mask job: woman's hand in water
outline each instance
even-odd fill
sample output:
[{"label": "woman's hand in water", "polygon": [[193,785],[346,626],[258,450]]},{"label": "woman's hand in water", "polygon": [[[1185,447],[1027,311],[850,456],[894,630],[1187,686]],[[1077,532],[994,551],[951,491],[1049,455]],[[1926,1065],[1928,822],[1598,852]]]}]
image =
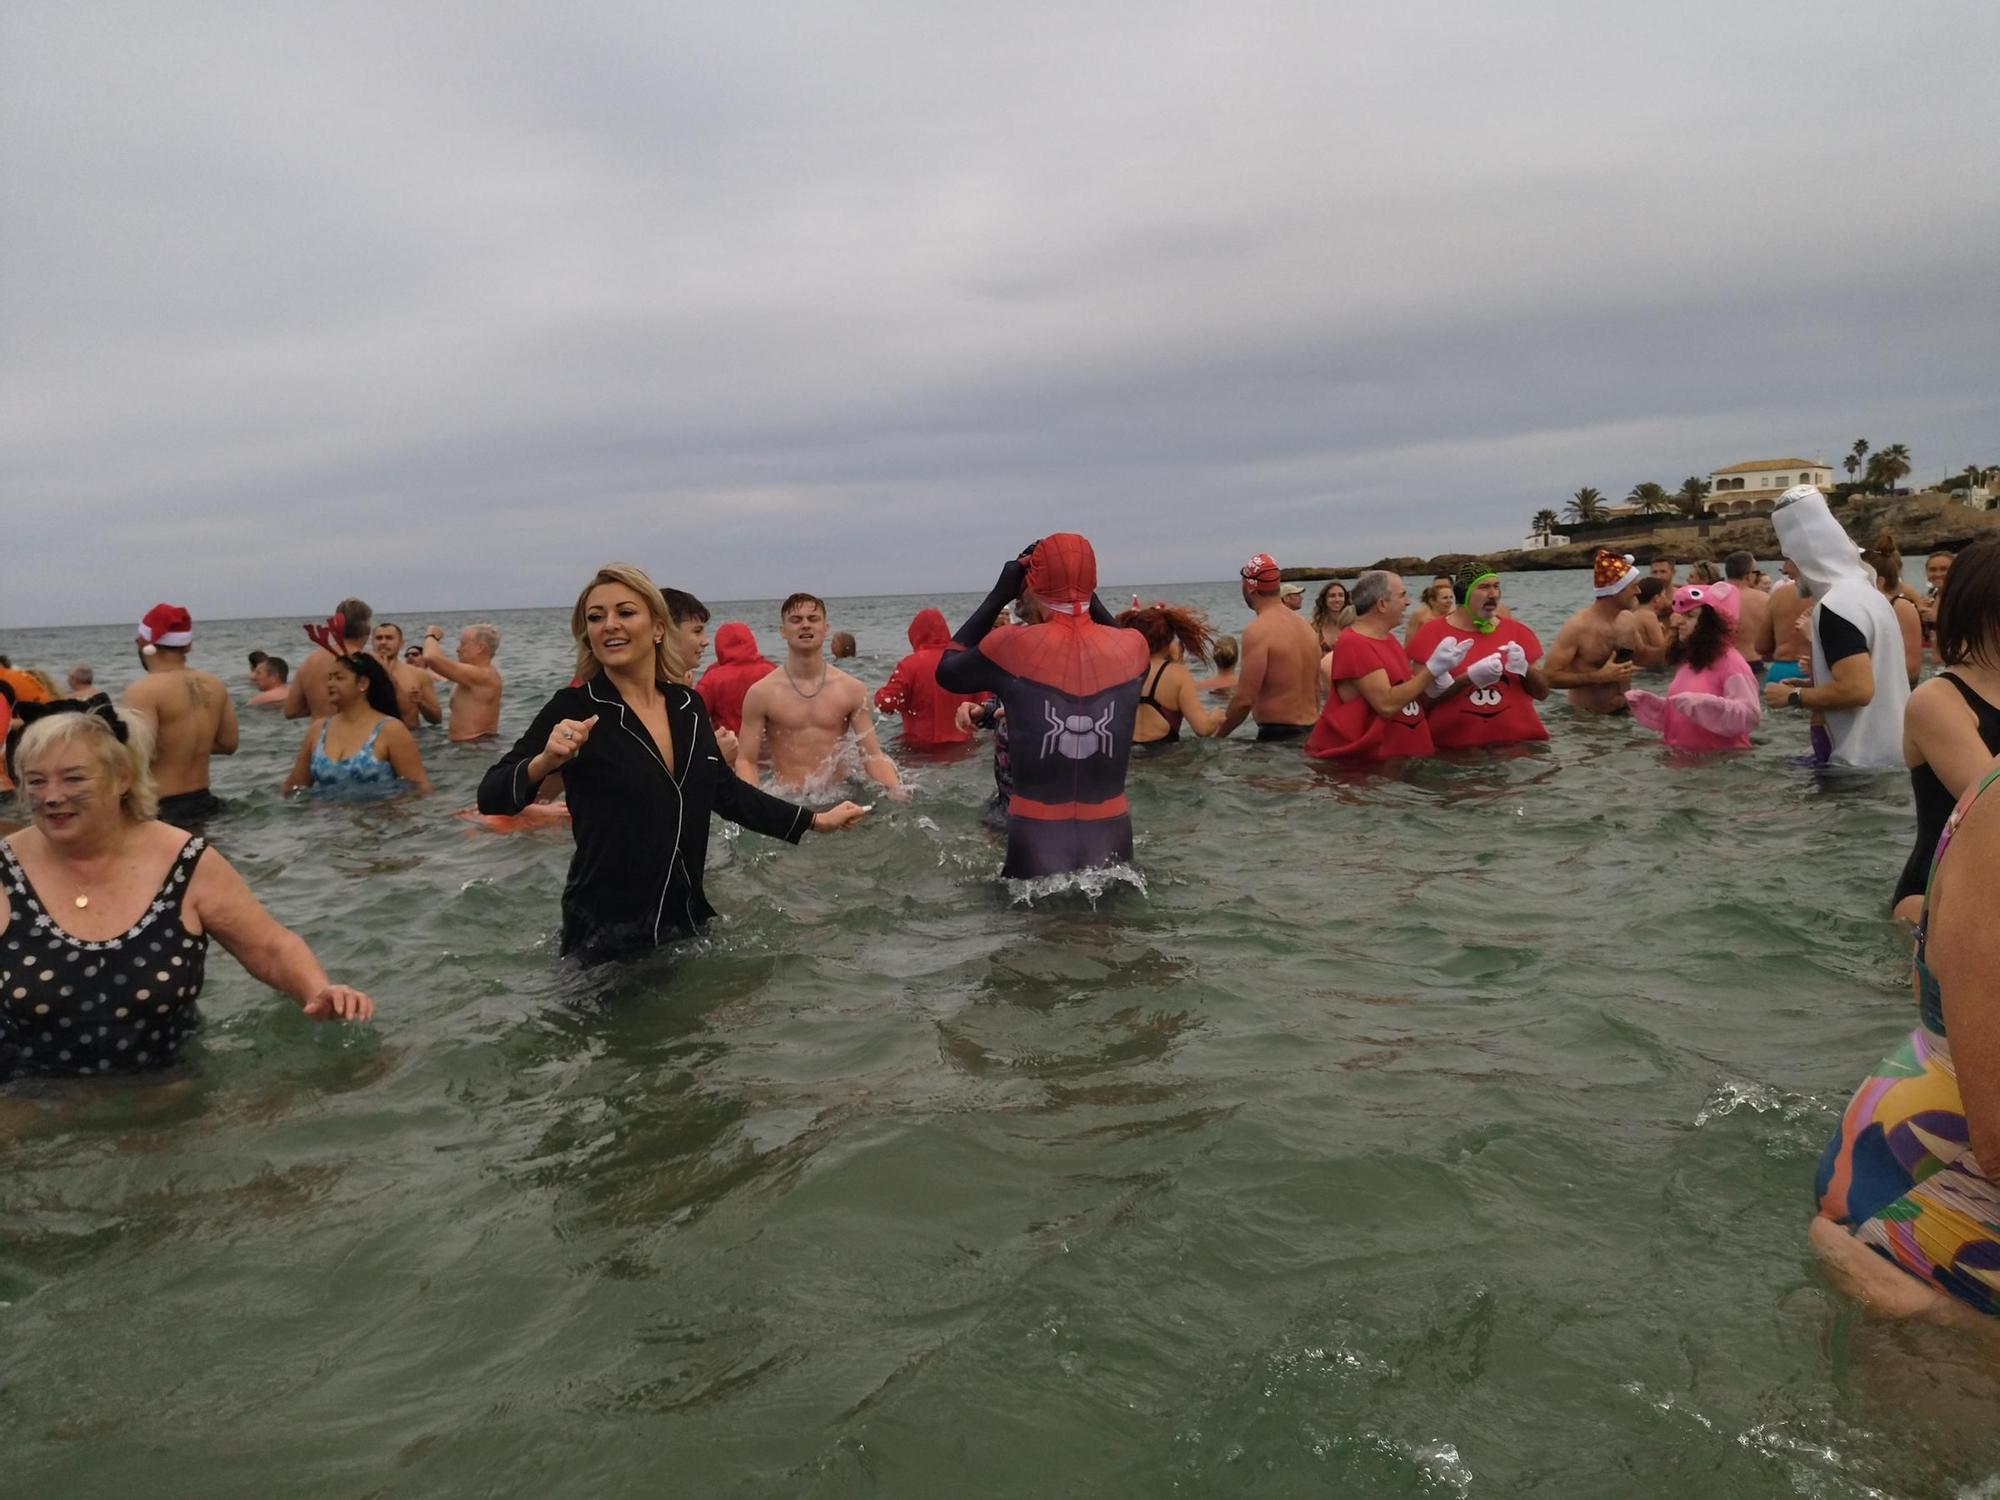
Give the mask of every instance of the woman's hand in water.
[{"label": "woman's hand in water", "polygon": [[373,1000],[364,993],[345,985],[327,984],[303,1005],[303,1012],[308,1018],[319,1019],[337,1018],[348,1021],[366,1021],[372,1017],[374,1008]]},{"label": "woman's hand in water", "polygon": [[582,749],[598,721],[598,716],[594,715],[585,720],[562,720],[552,730],[543,754],[545,761],[545,774],[560,769]]},{"label": "woman's hand in water", "polygon": [[817,832],[837,831],[850,826],[865,816],[869,809],[852,801],[844,801],[836,806],[815,814],[812,821],[812,829]]}]

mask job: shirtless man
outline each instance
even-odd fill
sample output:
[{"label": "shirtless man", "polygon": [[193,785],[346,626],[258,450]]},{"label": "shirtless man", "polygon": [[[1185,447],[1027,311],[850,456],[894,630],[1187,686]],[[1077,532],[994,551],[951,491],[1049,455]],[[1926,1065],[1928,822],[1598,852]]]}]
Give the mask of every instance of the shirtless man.
[{"label": "shirtless man", "polygon": [[[334,710],[326,680],[334,664],[335,654],[322,644],[300,666],[291,679],[284,705],[284,716],[288,719],[330,717]],[[372,608],[360,599],[350,598],[340,601],[334,612],[342,621],[342,651],[347,654],[367,649],[373,622]],[[316,626],[309,625],[306,632],[317,641]]]},{"label": "shirtless man", "polygon": [[794,593],[781,605],[781,634],[788,648],[785,661],[750,687],[745,699],[734,769],[740,778],[755,785],[765,738],[769,736],[774,777],[783,785],[796,789],[825,774],[835,760],[845,735],[852,732],[868,776],[900,799],[904,794],[895,766],[880,748],[863,683],[827,662],[821,651],[827,636],[826,603],[812,594]]},{"label": "shirtless man", "polygon": [[122,704],[150,719],[156,732],[152,768],[159,795],[159,819],[181,827],[195,826],[222,807],[209,789],[210,755],[233,755],[238,748],[239,728],[234,708],[223,682],[211,674],[187,667],[187,654],[192,642],[192,621],[187,609],[162,603],[151,609],[140,623],[136,638],[145,675],[126,690]]},{"label": "shirtless man", "polygon": [[442,721],[442,710],[438,701],[432,674],[404,659],[404,634],[398,624],[384,621],[376,624],[371,632],[370,649],[388,672],[396,691],[400,716],[407,727],[413,730],[419,727],[419,718],[434,725]]},{"label": "shirtless man", "polygon": [[456,744],[498,734],[503,682],[501,673],[491,664],[501,642],[497,628],[485,622],[465,626],[460,635],[456,661],[443,652],[441,626],[426,626],[424,646],[424,665],[454,686],[449,708],[448,739]]},{"label": "shirtless man", "polygon": [[1618,617],[1614,627],[1615,649],[1631,652],[1629,658],[1637,668],[1644,670],[1661,670],[1667,661],[1667,629],[1665,621],[1671,609],[1672,593],[1659,579],[1649,577],[1639,580],[1635,606]]},{"label": "shirtless man", "polygon": [[1635,606],[1640,575],[1628,559],[1601,548],[1595,556],[1592,588],[1594,602],[1572,616],[1559,631],[1544,664],[1550,686],[1567,690],[1572,708],[1585,714],[1608,715],[1627,712],[1625,692],[1635,669],[1631,661],[1615,661],[1617,617]]},{"label": "shirtless man", "polygon": [[1650,564],[1649,571],[1650,576],[1661,581],[1665,585],[1669,599],[1678,585],[1677,574],[1677,565],[1672,559],[1665,557],[1658,557]]},{"label": "shirtless man", "polygon": [[258,653],[258,660],[252,667],[249,675],[256,692],[247,702],[245,706],[262,707],[280,707],[285,703],[289,689],[289,664],[284,658]]},{"label": "shirtless man", "polygon": [[1303,738],[1310,734],[1319,712],[1318,668],[1321,654],[1318,636],[1308,618],[1282,604],[1279,566],[1269,554],[1258,553],[1240,568],[1242,598],[1255,614],[1242,633],[1237,680],[1217,734],[1226,737],[1247,717],[1255,717],[1258,741]]},{"label": "shirtless man", "polygon": [[1771,606],[1770,597],[1754,587],[1752,581],[1757,570],[1754,557],[1749,551],[1736,551],[1724,559],[1725,580],[1737,588],[1740,613],[1734,642],[1739,652],[1751,666],[1761,684],[1768,665],[1761,653],[1760,645]]},{"label": "shirtless man", "polygon": [[1800,661],[1809,651],[1807,632],[1812,601],[1800,585],[1794,564],[1787,558],[1780,566],[1785,578],[1773,587],[1764,624],[1756,643],[1758,656],[1770,663],[1765,675],[1766,684],[1801,679],[1806,673]]}]

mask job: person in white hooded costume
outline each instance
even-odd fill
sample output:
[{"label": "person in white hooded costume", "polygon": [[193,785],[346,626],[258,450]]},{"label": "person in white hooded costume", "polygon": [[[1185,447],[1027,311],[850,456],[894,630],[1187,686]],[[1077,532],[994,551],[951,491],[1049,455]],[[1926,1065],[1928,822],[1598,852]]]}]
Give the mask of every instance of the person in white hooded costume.
[{"label": "person in white hooded costume", "polygon": [[1792,681],[1773,682],[1764,689],[1769,707],[1812,710],[1826,734],[1814,734],[1815,749],[1824,764],[1856,768],[1902,768],[1902,727],[1909,694],[1899,622],[1857,547],[1833,516],[1822,493],[1811,485],[1801,485],[1784,492],[1771,516],[1782,552],[1799,574],[1801,588],[1813,599],[1809,623],[1812,686]]}]

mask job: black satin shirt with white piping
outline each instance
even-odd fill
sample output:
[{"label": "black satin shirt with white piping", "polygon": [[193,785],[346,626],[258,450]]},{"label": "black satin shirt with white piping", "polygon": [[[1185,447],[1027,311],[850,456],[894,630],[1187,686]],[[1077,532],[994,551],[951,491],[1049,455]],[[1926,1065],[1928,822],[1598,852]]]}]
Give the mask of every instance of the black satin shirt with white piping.
[{"label": "black satin shirt with white piping", "polygon": [[702,886],[711,812],[758,833],[797,843],[811,824],[813,813],[741,781],[721,757],[704,704],[691,689],[662,682],[675,766],[670,773],[650,735],[608,678],[599,673],[578,687],[560,689],[538,714],[532,726],[482,779],[477,802],[482,814],[516,814],[533,801],[538,785],[529,776],[529,763],[544,750],[557,723],[599,717],[585,745],[562,772],[576,846],[563,894],[562,953],[588,964],[659,944],[694,930],[714,914]]}]

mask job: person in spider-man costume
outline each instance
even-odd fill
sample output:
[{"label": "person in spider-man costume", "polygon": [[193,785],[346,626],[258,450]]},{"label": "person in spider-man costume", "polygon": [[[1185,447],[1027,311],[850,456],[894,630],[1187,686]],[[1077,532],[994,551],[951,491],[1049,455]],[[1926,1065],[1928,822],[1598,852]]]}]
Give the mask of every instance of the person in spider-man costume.
[{"label": "person in spider-man costume", "polygon": [[[1149,648],[1139,632],[1119,628],[1095,596],[1096,562],[1090,543],[1078,534],[1058,533],[1040,540],[1004,567],[993,591],[956,633],[936,667],[938,686],[955,693],[990,693],[1000,698],[1009,727],[1013,782],[1004,877],[1029,878],[1130,861],[1132,832],[1125,790],[1136,708],[1149,662]],[[1028,624],[995,632],[993,627],[1003,608],[1018,597]]]}]

